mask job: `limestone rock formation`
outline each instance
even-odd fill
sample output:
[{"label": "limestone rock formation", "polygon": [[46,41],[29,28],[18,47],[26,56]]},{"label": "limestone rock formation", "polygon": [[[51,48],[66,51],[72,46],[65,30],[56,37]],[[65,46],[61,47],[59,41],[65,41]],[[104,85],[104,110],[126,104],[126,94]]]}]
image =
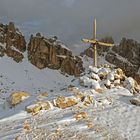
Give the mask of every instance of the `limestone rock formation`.
[{"label": "limestone rock formation", "polygon": [[107,53],[106,57],[105,57],[107,61],[111,63],[116,65],[118,67],[122,68],[127,76],[131,76],[134,77],[140,84],[140,75],[138,75],[138,71],[140,66],[140,44],[137,42],[133,40],[129,39],[123,38],[119,45],[118,46],[114,46],[111,51]]},{"label": "limestone rock formation", "polygon": [[72,52],[63,44],[59,41],[58,42],[57,37],[55,37],[48,39],[40,35],[42,34],[38,33],[37,32],[36,36],[31,35],[30,41],[28,45],[28,58],[31,63],[40,69],[46,68],[47,67],[53,69],[61,69],[62,72],[67,74],[72,75],[78,76],[83,70],[82,61],[79,57],[76,57],[72,56]]},{"label": "limestone rock formation", "polygon": [[[62,73],[77,76],[79,76],[82,71],[83,73],[83,67],[81,58],[77,56],[73,56],[71,50],[67,48],[64,44],[59,41],[58,40],[56,36],[53,37],[48,39],[44,37],[39,33],[37,33],[36,36],[31,35],[31,37],[28,46],[28,60],[39,69],[42,69],[47,67],[53,69],[60,69]],[[2,57],[5,55],[12,58],[13,60],[17,62],[21,62],[23,60],[24,56],[23,54],[26,50],[26,42],[23,35],[21,33],[15,26],[13,22],[10,22],[8,25],[0,24],[0,57]]]},{"label": "limestone rock formation", "polygon": [[[110,63],[115,65],[115,66],[120,68],[123,69],[123,70],[127,76],[130,76],[134,78],[140,83],[140,76],[138,72],[140,67],[140,44],[137,42],[131,39],[129,39],[123,38],[120,43],[119,45],[113,47],[97,46],[98,51],[98,55],[100,56],[104,56],[106,61],[107,60]],[[81,54],[83,55],[87,55],[89,57],[93,57],[93,51],[92,47],[90,47]],[[114,43],[113,39],[111,38],[106,38],[101,41],[109,43]]]},{"label": "limestone rock formation", "polygon": [[77,57],[66,57],[66,59],[64,59],[61,65],[61,71],[70,75],[74,75],[73,74],[76,76],[80,76],[79,75],[83,70],[82,61],[80,57],[76,56]]},{"label": "limestone rock formation", "polygon": [[23,57],[23,54],[22,53],[26,51],[26,42],[23,35],[21,33],[15,26],[13,22],[11,22],[7,25],[0,24],[0,55],[1,57],[5,55],[5,54],[10,57],[17,62],[18,62],[22,61]]}]

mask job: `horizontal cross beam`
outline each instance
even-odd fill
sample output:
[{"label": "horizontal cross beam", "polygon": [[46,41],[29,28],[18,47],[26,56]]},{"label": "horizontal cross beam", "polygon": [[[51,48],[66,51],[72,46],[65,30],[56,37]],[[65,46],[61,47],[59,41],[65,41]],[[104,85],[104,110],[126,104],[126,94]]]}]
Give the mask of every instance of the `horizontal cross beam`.
[{"label": "horizontal cross beam", "polygon": [[82,41],[86,43],[97,44],[104,46],[113,47],[115,45],[110,43],[105,43],[100,41],[88,39],[82,39]]}]

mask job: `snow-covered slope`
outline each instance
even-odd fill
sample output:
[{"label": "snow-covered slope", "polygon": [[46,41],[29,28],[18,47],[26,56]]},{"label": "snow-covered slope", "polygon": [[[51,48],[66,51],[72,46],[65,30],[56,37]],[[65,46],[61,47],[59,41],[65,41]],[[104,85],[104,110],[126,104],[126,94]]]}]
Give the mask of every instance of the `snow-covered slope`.
[{"label": "snow-covered slope", "polygon": [[[58,71],[49,69],[40,70],[32,65],[26,60],[23,61],[23,63],[18,64],[6,57],[3,58],[0,58],[0,127],[0,140],[12,140],[16,138],[23,140],[29,139],[30,140],[51,139],[72,140],[83,140],[87,139],[92,140],[108,140],[112,139],[119,140],[126,140],[124,139],[133,140],[140,140],[140,133],[139,135],[140,128],[140,110],[139,106],[135,106],[131,104],[129,100],[133,98],[134,95],[127,89],[121,86],[115,86],[109,89],[104,86],[102,86],[104,81],[101,80],[97,78],[98,74],[104,71],[109,72],[109,70],[103,68],[97,69],[87,66],[92,63],[85,60],[86,58],[82,59],[86,62],[84,63],[86,70],[82,77],[84,81],[83,76],[88,77],[86,83],[88,84],[85,86],[81,86],[79,80],[71,76],[63,75]],[[63,109],[55,106],[55,107],[49,110],[45,110],[40,111],[37,115],[33,116],[25,111],[25,107],[31,104],[35,101],[43,100],[52,101],[58,97],[58,96],[62,96],[74,98],[78,98],[78,101],[76,105]],[[28,92],[31,96],[19,104],[14,107],[10,105],[8,101],[10,94],[15,91],[24,91]],[[44,92],[48,92],[48,96],[40,99],[39,95]],[[95,85],[99,83],[101,89]],[[78,113],[83,113],[84,117],[81,114],[77,116]],[[87,85],[92,83],[92,87]],[[95,82],[96,77],[97,81]],[[111,80],[108,79],[114,84]],[[91,77],[95,79],[91,79]]]},{"label": "snow-covered slope", "polygon": [[48,89],[46,90],[54,89],[60,82],[62,87],[68,83],[74,77],[66,78],[66,76],[62,75],[59,71],[55,70],[47,69],[48,68],[41,70],[35,67],[27,61],[25,60],[21,63],[18,64],[10,59],[10,58],[5,57],[0,59],[0,66],[1,64],[0,73],[2,77],[3,75],[2,79],[5,78],[7,78],[7,80],[11,80],[11,82],[15,82],[15,85],[12,85],[15,87],[16,84],[17,88],[19,88],[23,90],[26,90],[25,87],[30,88],[37,88],[44,87]]},{"label": "snow-covered slope", "polygon": [[[0,97],[1,103],[0,101],[1,106],[0,109],[2,112],[9,112],[9,110],[5,110],[2,111],[3,106],[2,104],[5,102],[5,98],[9,97],[12,92],[17,91],[24,91],[28,92],[33,96],[32,99],[32,100],[40,93],[44,92],[48,92],[50,96],[48,97],[54,97],[60,94],[60,90],[67,88],[67,87],[71,82],[74,78],[73,76],[69,76],[66,78],[67,75],[62,75],[59,71],[55,70],[47,69],[40,70],[35,67],[27,61],[25,60],[21,63],[18,64],[9,58],[7,57],[2,57],[4,58],[0,58],[0,66],[1,64],[0,71],[0,91],[1,89]],[[5,113],[1,113],[0,116],[0,118],[3,118]]]}]

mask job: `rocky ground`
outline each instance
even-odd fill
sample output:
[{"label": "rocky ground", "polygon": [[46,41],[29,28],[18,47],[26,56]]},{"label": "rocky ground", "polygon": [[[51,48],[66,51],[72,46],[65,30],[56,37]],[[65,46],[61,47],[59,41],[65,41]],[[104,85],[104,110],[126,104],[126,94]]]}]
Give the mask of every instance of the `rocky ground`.
[{"label": "rocky ground", "polygon": [[[140,132],[140,126],[139,115],[140,117],[139,103],[140,95],[139,97],[140,88],[136,81],[132,78],[126,76],[120,68],[115,69],[108,65],[103,65],[99,68],[95,68],[91,66],[87,67],[85,63],[86,71],[78,78],[74,78],[73,76],[63,75],[57,71],[48,69],[41,71],[35,68],[25,60],[22,64],[18,65],[10,59],[5,58],[1,63],[4,66],[1,70],[1,93],[0,95],[1,99],[0,110],[1,111],[0,118],[0,139],[5,140],[10,140],[14,139],[25,140],[27,139],[32,140],[60,139],[65,140],[69,139],[74,140],[94,139],[105,140],[115,139],[116,140],[140,140],[139,130]],[[11,66],[11,69],[5,69],[10,66]],[[138,100],[135,103],[131,100]],[[10,72],[14,72],[11,75]]]}]

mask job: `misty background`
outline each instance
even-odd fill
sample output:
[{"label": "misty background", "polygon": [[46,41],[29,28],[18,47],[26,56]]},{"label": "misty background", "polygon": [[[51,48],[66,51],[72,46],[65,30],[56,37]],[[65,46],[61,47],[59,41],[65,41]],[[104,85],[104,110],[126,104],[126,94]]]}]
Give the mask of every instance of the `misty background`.
[{"label": "misty background", "polygon": [[97,35],[99,39],[108,36],[112,36],[117,44],[120,41],[122,37],[130,38],[140,41],[140,0],[0,0],[0,22],[8,24],[9,21],[13,21],[26,37],[29,40],[30,35],[35,33],[40,32],[47,37],[52,36],[56,36],[70,48],[76,51],[80,49],[85,49],[87,46],[87,44],[83,44],[80,39],[84,37],[88,38],[92,38],[93,26],[93,21],[96,16],[97,22]]}]

